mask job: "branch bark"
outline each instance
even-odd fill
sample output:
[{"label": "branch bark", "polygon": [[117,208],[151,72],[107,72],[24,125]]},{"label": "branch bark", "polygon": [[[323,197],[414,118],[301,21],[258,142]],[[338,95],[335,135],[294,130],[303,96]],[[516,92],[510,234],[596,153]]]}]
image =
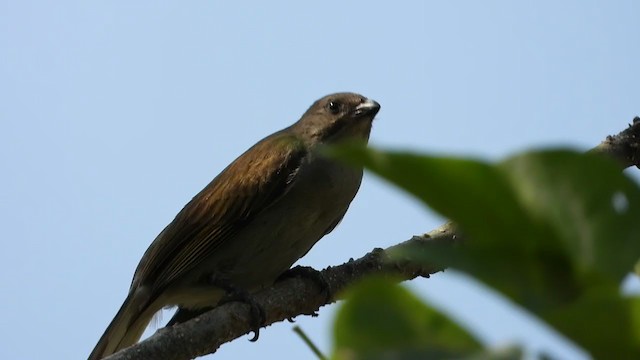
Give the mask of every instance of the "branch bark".
[{"label": "branch bark", "polygon": [[[343,290],[351,284],[371,275],[392,277],[399,282],[420,277],[428,278],[432,274],[444,270],[442,266],[418,264],[388,254],[404,249],[414,249],[419,246],[426,251],[441,246],[457,246],[462,238],[450,222],[421,236],[415,236],[411,239],[383,250],[378,248],[356,260],[352,259],[342,265],[326,268],[321,272],[328,285],[328,289],[321,289],[319,285],[311,279],[298,277],[286,279],[255,295],[255,300],[265,311],[266,319],[264,327],[300,315],[310,315],[315,316],[318,309],[339,299]],[[220,306],[187,322],[158,330],[154,335],[143,341],[106,358],[110,360],[156,359],[177,360],[190,359],[215,352],[221,345],[251,332],[250,310],[247,304],[232,302]],[[589,151],[612,157],[622,164],[624,168],[631,166],[640,167],[640,118],[636,117],[628,128],[616,135],[609,136],[600,144]]]},{"label": "branch bark", "polygon": [[640,168],[639,164],[640,160],[640,117],[636,116],[628,127],[628,128],[615,135],[610,135],[596,147],[590,150],[590,152],[603,154],[616,160],[625,168],[632,166]]}]

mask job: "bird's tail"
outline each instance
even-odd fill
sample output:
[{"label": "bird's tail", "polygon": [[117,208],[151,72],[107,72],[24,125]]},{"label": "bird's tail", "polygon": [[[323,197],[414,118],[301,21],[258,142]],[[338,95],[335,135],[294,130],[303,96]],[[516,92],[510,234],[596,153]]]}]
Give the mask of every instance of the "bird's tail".
[{"label": "bird's tail", "polygon": [[139,340],[148,324],[152,320],[153,316],[156,311],[147,306],[147,299],[141,299],[140,294],[134,291],[129,294],[118,312],[105,331],[89,356],[88,360],[99,360],[120,350],[134,344]]}]

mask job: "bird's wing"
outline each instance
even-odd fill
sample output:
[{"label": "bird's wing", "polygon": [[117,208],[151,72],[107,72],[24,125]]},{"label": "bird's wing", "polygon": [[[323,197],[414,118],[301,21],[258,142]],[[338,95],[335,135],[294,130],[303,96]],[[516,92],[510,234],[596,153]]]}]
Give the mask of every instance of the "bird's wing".
[{"label": "bird's wing", "polygon": [[[150,284],[154,290],[159,291],[200,263],[225,242],[231,241],[236,231],[264,209],[284,195],[294,181],[297,170],[307,154],[304,145],[293,136],[282,133],[277,133],[256,144],[232,163],[185,206],[176,217],[158,236],[146,252],[135,273],[131,289],[141,284]],[[255,156],[256,153],[264,156]]]}]

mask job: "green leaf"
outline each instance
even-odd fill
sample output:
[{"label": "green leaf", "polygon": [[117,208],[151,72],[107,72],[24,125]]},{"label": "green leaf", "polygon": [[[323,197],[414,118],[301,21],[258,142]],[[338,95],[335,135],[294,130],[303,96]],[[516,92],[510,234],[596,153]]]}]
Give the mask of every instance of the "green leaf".
[{"label": "green leaf", "polygon": [[[634,340],[636,326],[634,308],[620,305],[629,300],[619,296],[620,282],[640,257],[640,188],[622,173],[617,164],[593,154],[584,154],[563,150],[533,152],[514,157],[497,165],[473,160],[428,156],[398,152],[384,152],[353,147],[344,147],[334,151],[338,156],[355,164],[362,164],[377,174],[415,195],[430,207],[453,220],[468,239],[463,247],[434,249],[427,253],[414,248],[400,255],[428,262],[455,267],[487,283],[518,303],[541,316],[598,357],[603,357],[602,349],[615,348],[625,358],[640,358],[640,345]],[[592,295],[621,307],[615,309],[617,321],[628,320],[625,336],[611,337],[611,326],[600,326],[608,313],[604,306],[585,306],[593,303]],[[564,318],[561,314],[574,314]]]},{"label": "green leaf", "polygon": [[454,358],[477,351],[481,348],[478,342],[457,325],[441,314],[429,308],[407,290],[386,280],[370,279],[351,289],[347,296],[348,300],[343,303],[337,314],[334,329],[334,359],[377,359],[388,358],[411,359],[438,358]]},{"label": "green leaf", "polygon": [[637,185],[622,173],[620,167],[609,159],[593,154],[584,154],[566,151],[547,151],[524,154],[507,160],[499,166],[507,176],[517,193],[520,202],[530,215],[538,221],[551,227],[572,259],[577,271],[586,276],[603,275],[618,285],[632,269],[640,254],[640,191]]},{"label": "green leaf", "polygon": [[640,297],[624,297],[615,292],[595,290],[581,297],[574,303],[566,307],[560,307],[543,312],[540,316],[554,326],[559,331],[570,336],[575,342],[584,346],[595,359],[640,359]]},{"label": "green leaf", "polygon": [[[408,153],[369,150],[359,147],[343,148],[337,150],[341,157],[362,164],[379,175],[415,195],[430,207],[453,220],[474,241],[469,241],[462,249],[439,248],[427,253],[412,250],[402,255],[406,257],[420,256],[429,263],[452,266],[475,276],[498,289],[510,297],[533,309],[543,308],[551,303],[563,302],[564,298],[573,296],[577,285],[560,245],[548,228],[535,222],[521,205],[509,178],[497,166],[473,160],[425,156]],[[554,288],[555,297],[538,295],[541,288]],[[542,264],[553,265],[556,270],[549,274],[539,271]],[[560,278],[557,273],[565,274]]]},{"label": "green leaf", "polygon": [[343,146],[332,149],[334,155],[358,165],[363,165],[373,172],[416,196],[433,209],[454,220],[465,229],[473,229],[487,237],[499,231],[507,236],[516,236],[521,234],[521,226],[528,226],[527,220],[506,177],[494,166],[476,160],[426,156],[405,152],[384,152],[357,146]]},{"label": "green leaf", "polygon": [[[522,348],[515,346],[510,346],[505,348],[491,349],[485,350],[457,359],[458,360],[519,360],[524,358],[524,354]],[[441,359],[440,357],[435,359]]]}]

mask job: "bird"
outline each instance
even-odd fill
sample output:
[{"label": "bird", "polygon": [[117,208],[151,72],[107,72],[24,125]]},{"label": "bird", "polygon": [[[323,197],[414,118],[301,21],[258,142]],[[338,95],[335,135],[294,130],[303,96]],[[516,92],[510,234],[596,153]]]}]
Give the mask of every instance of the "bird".
[{"label": "bird", "polygon": [[317,241],[332,231],[341,221],[360,187],[363,175],[363,167],[355,167],[326,156],[323,150],[326,146],[351,141],[368,142],[374,118],[381,108],[378,102],[355,93],[344,92],[327,95],[314,102],[295,123],[262,139],[237,158],[186,204],[170,223],[160,232],[145,252],[136,269],[126,299],[89,356],[89,360],[97,360],[137,343],[156,312],[166,307],[175,306],[184,311],[212,308],[224,297],[229,288],[238,289],[251,294],[271,285],[299,259],[305,255]]}]

